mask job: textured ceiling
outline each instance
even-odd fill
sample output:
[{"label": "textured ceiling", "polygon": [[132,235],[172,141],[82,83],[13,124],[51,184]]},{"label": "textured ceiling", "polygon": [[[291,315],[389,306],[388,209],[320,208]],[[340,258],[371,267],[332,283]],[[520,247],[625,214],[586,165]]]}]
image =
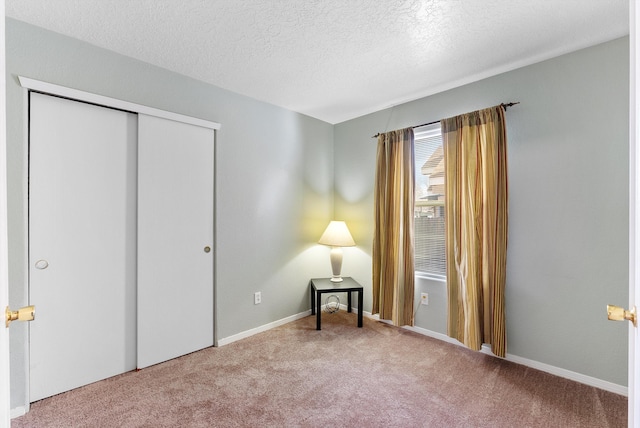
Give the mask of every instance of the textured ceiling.
[{"label": "textured ceiling", "polygon": [[629,34],[627,0],[247,0],[6,0],[6,15],[224,88],[332,123],[336,123],[476,80]]}]

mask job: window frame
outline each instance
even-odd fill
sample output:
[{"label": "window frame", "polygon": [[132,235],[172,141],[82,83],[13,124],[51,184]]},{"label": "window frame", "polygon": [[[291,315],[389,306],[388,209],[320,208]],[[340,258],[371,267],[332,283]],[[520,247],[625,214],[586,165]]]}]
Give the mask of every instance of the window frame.
[{"label": "window frame", "polygon": [[[440,121],[432,124],[422,126],[414,129],[414,156],[415,154],[415,144],[420,140],[431,138],[442,135]],[[419,278],[429,279],[435,281],[446,282],[446,253],[445,256],[445,274],[441,274],[432,272],[415,269],[415,276]],[[422,200],[414,199],[414,207],[445,207],[445,200]],[[415,264],[416,252],[416,246],[414,242],[414,262]],[[414,228],[414,241],[416,237],[415,234],[415,225]],[[416,171],[416,177],[420,172]],[[445,241],[446,239],[446,230],[445,232]],[[445,222],[446,220],[446,212],[445,214]]]}]

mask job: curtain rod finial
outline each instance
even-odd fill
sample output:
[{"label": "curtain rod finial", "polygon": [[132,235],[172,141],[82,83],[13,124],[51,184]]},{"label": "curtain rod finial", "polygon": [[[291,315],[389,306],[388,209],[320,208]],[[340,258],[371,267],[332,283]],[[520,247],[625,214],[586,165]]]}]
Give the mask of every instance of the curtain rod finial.
[{"label": "curtain rod finial", "polygon": [[505,110],[509,107],[511,107],[515,105],[520,104],[520,102],[510,102],[508,103],[501,103],[501,106],[506,109]]}]

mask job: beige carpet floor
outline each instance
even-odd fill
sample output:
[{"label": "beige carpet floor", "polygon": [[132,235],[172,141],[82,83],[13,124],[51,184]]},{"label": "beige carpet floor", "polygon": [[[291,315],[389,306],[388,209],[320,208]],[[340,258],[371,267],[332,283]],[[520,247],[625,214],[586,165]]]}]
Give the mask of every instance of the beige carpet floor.
[{"label": "beige carpet floor", "polygon": [[472,351],[368,319],[362,329],[357,328],[355,315],[342,312],[335,314],[323,314],[323,331],[315,331],[315,318],[311,316],[219,348],[211,348],[139,371],[127,373],[34,403],[29,413],[12,421],[12,428],[32,427],[373,427],[626,427],[627,401],[625,397]]}]

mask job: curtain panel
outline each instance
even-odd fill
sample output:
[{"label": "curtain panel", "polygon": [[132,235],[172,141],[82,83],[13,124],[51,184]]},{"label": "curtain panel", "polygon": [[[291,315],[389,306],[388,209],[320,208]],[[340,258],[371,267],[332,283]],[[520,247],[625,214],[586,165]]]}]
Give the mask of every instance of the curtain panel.
[{"label": "curtain panel", "polygon": [[375,187],[373,257],[373,314],[380,313],[380,319],[391,320],[394,325],[413,325],[414,315],[413,311],[414,295],[414,230],[413,226],[414,210],[414,168],[414,139],[413,127],[378,135]]},{"label": "curtain panel", "polygon": [[446,199],[445,203],[446,221],[446,249],[448,304],[448,335],[458,340],[471,349],[480,350],[483,343],[491,344],[492,353],[503,358],[506,353],[505,300],[508,205],[507,161],[507,141],[503,106],[498,106],[446,119],[441,121],[444,148]]}]

